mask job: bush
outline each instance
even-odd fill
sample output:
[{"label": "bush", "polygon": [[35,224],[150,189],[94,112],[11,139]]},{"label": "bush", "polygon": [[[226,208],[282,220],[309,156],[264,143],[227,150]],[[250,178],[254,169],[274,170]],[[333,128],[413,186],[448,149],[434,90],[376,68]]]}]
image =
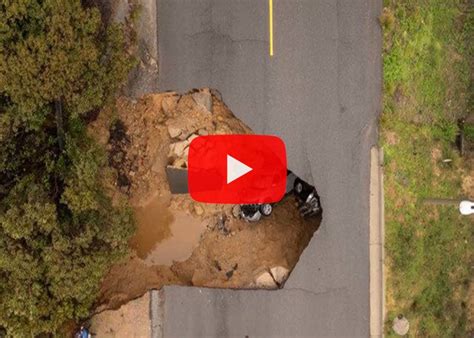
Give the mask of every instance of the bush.
[{"label": "bush", "polygon": [[51,110],[49,105],[62,97],[64,104],[72,118],[101,106],[123,80],[129,69],[132,62],[131,58],[124,54],[125,45],[124,34],[119,26],[111,25],[106,29],[101,26],[100,14],[97,8],[83,9],[79,0],[60,2],[52,0],[38,1],[27,0],[19,2],[2,1],[0,8],[0,89],[2,96],[8,98],[8,104],[4,112],[14,124],[27,123],[30,128],[39,128],[45,123]]},{"label": "bush", "polygon": [[19,1],[0,1],[0,325],[12,336],[34,336],[44,333],[55,333],[66,321],[86,318],[98,294],[100,281],[112,264],[126,253],[128,240],[133,230],[132,214],[126,206],[115,207],[101,185],[100,178],[106,164],[106,155],[87,135],[84,120],[86,114],[101,107],[109,101],[124,81],[134,61],[126,52],[127,44],[123,27],[115,25],[103,27],[99,11],[95,8],[83,8],[79,0],[60,2],[52,0],[23,0]]}]

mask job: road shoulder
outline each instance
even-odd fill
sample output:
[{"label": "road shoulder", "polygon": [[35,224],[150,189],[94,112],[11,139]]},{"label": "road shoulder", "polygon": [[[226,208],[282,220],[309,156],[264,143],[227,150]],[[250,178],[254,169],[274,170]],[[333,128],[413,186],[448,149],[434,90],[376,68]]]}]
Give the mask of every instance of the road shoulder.
[{"label": "road shoulder", "polygon": [[384,309],[384,216],[383,176],[383,150],[373,146],[371,150],[370,181],[370,220],[369,224],[370,230],[369,236],[370,274],[370,337],[383,337]]}]

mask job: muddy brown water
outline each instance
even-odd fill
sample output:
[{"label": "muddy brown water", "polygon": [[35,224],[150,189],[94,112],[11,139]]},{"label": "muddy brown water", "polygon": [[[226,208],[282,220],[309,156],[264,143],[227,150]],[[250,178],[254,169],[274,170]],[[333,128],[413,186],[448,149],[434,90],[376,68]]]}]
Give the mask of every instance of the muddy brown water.
[{"label": "muddy brown water", "polygon": [[202,233],[205,229],[205,225],[198,219],[182,211],[171,212],[169,209],[169,199],[161,197],[155,197],[148,203],[142,207],[134,209],[137,222],[137,230],[129,245],[135,250],[138,256],[150,265],[172,265],[174,261],[183,261],[190,257],[193,250],[198,244]]}]

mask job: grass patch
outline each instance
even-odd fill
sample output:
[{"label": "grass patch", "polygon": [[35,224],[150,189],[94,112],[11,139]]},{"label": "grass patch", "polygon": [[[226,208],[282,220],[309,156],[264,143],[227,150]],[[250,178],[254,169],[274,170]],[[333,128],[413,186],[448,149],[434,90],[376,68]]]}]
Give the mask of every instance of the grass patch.
[{"label": "grass patch", "polygon": [[474,126],[469,124],[468,124],[464,126],[464,130],[465,138],[468,142],[474,143]]},{"label": "grass patch", "polygon": [[[424,198],[457,198],[463,196],[462,177],[466,172],[466,161],[457,154],[454,144],[458,130],[457,119],[466,115],[469,110],[472,50],[474,31],[472,8],[468,8],[468,1],[454,0],[386,0],[381,22],[384,29],[384,108],[381,121],[381,143],[385,151],[386,251],[387,259],[387,316],[386,335],[392,336],[391,322],[398,313],[404,314],[410,320],[410,336],[468,336],[468,291],[474,255],[472,249],[474,238],[472,219],[460,216],[456,206],[429,206],[423,203]],[[451,159],[447,164],[443,159]]]}]

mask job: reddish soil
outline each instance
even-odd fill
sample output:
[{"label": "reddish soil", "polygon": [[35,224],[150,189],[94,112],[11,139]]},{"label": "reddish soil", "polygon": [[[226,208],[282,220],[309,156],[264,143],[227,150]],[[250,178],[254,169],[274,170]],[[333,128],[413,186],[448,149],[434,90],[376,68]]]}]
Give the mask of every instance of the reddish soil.
[{"label": "reddish soil", "polygon": [[135,101],[120,97],[114,106],[102,112],[89,131],[108,149],[113,175],[104,175],[114,200],[118,201],[126,199],[135,211],[138,223],[135,237],[131,239],[131,255],[111,269],[102,284],[99,310],[117,307],[144,294],[147,290],[173,284],[226,288],[254,288],[261,287],[257,279],[262,273],[278,266],[291,271],[320,223],[319,219],[303,220],[297,210],[294,197],[288,196],[274,206],[273,214],[255,223],[249,223],[241,219],[231,205],[215,205],[196,203],[187,194],[171,195],[164,167],[170,164],[180,167],[187,167],[186,143],[196,135],[241,133],[251,133],[250,129],[233,115],[220,99],[218,94],[205,89],[182,95],[175,93],[152,94]]}]

